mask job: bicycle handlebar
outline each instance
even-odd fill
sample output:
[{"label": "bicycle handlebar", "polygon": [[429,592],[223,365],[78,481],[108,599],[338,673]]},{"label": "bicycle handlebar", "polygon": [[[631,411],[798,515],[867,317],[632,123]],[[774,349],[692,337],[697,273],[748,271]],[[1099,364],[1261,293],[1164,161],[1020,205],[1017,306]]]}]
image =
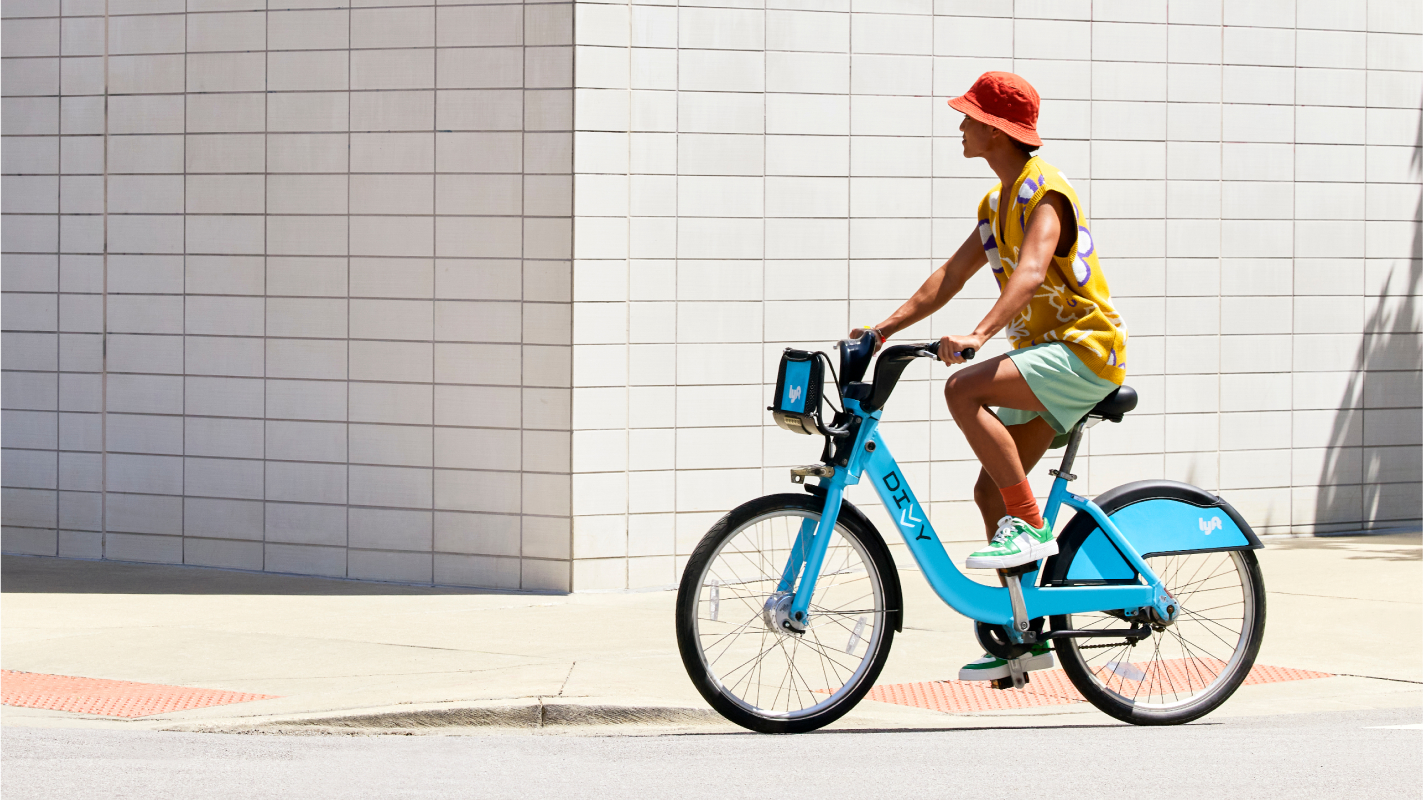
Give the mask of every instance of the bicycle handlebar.
[{"label": "bicycle handlebar", "polygon": [[[942,340],[920,346],[927,354],[937,360],[941,360],[939,357],[938,350]],[[973,360],[976,354],[976,348],[966,348],[958,354],[966,360]]]},{"label": "bicycle handlebar", "polygon": [[[939,341],[925,343],[892,345],[884,347],[875,363],[874,376],[869,387],[858,389],[863,410],[871,412],[881,408],[888,399],[902,373],[910,361],[924,357],[938,358]],[[840,369],[838,376],[842,393],[863,379],[874,354],[877,337],[872,334],[852,339],[841,340],[838,344],[840,355]],[[966,360],[972,360],[976,354],[975,348],[966,348],[959,354]]]}]

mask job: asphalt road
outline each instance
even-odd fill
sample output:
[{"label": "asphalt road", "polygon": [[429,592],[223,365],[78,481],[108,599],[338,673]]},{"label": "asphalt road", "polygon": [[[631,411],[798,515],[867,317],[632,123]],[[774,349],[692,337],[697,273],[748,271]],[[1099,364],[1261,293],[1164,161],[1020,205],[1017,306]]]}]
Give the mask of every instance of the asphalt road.
[{"label": "asphalt road", "polygon": [[579,798],[644,797],[717,798],[803,796],[821,798],[922,797],[1017,798],[1027,795],[1171,798],[1423,798],[1423,730],[1379,727],[1419,724],[1423,708],[1210,719],[1186,726],[1148,729],[1109,724],[1062,727],[833,732],[781,737],[735,733],[663,735],[295,736],[8,728],[3,731],[3,796],[6,800],[112,798],[303,798]]}]

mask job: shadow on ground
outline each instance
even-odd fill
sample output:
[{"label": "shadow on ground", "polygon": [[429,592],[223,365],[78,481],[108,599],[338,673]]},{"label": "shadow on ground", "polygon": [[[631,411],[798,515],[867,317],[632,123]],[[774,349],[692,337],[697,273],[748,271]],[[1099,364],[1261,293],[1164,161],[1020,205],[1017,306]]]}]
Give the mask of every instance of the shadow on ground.
[{"label": "shadow on ground", "polygon": [[1320,536],[1275,540],[1267,540],[1266,547],[1272,550],[1331,550],[1346,553],[1349,560],[1377,560],[1397,562],[1412,562],[1423,561],[1423,537],[1417,532],[1394,534],[1375,534],[1364,537]]}]

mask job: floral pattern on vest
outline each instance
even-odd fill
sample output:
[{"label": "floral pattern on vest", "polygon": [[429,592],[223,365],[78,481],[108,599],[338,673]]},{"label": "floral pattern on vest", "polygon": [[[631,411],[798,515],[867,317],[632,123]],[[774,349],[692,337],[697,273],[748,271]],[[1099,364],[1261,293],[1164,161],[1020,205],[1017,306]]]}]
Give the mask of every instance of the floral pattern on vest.
[{"label": "floral pattern on vest", "polygon": [[1127,327],[1113,305],[1090,226],[1073,187],[1061,171],[1036,156],[1028,161],[1005,201],[999,184],[980,202],[978,231],[992,272],[1002,292],[1019,259],[1028,219],[1050,190],[1066,197],[1074,210],[1077,234],[1071,251],[1065,257],[1054,255],[1044,280],[1027,307],[1010,321],[1004,332],[1015,349],[1055,341],[1064,342],[1097,376],[1121,385],[1125,380]]}]

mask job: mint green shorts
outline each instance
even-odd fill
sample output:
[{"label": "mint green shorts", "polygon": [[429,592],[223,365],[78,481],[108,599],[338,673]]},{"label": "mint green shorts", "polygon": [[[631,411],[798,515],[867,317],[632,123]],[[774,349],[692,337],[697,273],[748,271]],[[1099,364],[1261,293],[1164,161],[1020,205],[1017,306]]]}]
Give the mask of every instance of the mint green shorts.
[{"label": "mint green shorts", "polygon": [[1061,342],[1050,342],[1012,351],[1009,356],[1027,382],[1033,393],[1047,410],[1043,412],[998,407],[996,414],[1005,426],[1024,424],[1037,417],[1042,417],[1058,435],[1050,448],[1066,446],[1069,431],[1100,401],[1117,388],[1117,384],[1097,376],[1071,349]]}]

